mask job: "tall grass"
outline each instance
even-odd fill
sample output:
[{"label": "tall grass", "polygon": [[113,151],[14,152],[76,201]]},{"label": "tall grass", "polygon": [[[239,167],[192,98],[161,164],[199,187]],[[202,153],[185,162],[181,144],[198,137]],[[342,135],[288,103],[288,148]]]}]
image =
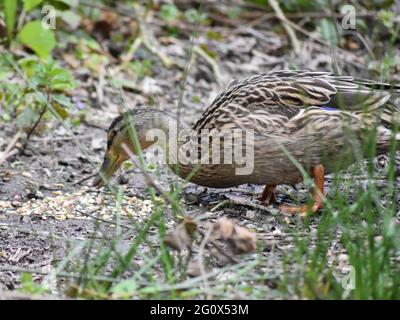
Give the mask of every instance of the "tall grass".
[{"label": "tall grass", "polygon": [[[283,260],[285,271],[283,285],[287,291],[300,297],[315,299],[399,299],[399,293],[400,263],[399,265],[400,233],[399,222],[397,218],[398,206],[398,190],[394,175],[395,171],[395,140],[389,156],[389,163],[385,175],[374,170],[375,142],[373,129],[370,142],[365,144],[365,151],[369,156],[369,161],[356,164],[347,170],[347,174],[343,171],[334,173],[327,198],[328,206],[323,210],[314,234],[301,233],[296,239],[294,250],[295,254]],[[335,256],[346,257],[346,266],[341,269]],[[299,230],[308,228],[313,219],[311,218],[303,224],[299,225]],[[294,271],[288,271],[291,266]]]}]

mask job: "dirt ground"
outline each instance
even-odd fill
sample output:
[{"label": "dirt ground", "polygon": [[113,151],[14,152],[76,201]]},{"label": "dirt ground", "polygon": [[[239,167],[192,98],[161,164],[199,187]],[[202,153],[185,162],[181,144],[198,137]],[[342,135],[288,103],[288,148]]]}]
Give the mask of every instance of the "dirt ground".
[{"label": "dirt ground", "polygon": [[[75,93],[85,104],[87,111],[86,119],[78,126],[66,129],[54,119],[50,123],[50,128],[43,133],[32,137],[25,151],[2,165],[0,169],[0,265],[13,266],[15,270],[0,270],[0,288],[11,290],[18,288],[20,279],[18,269],[31,268],[45,272],[52,269],[71,249],[66,239],[86,239],[96,234],[113,233],[114,227],[106,223],[96,226],[97,219],[111,220],[115,209],[115,200],[105,188],[99,190],[90,188],[91,179],[77,184],[79,180],[94,173],[101,163],[106,144],[106,129],[118,112],[119,96],[105,84],[99,96],[99,80],[83,70],[75,69],[80,84]],[[219,92],[233,80],[249,75],[277,69],[288,69],[294,66],[299,69],[332,70],[329,50],[309,39],[304,41],[301,55],[295,56],[282,49],[287,45],[286,36],[264,30],[254,33],[254,29],[215,27],[223,36],[222,40],[209,40],[202,35],[195,41],[207,44],[216,54],[221,79],[216,79],[216,73],[205,59],[197,55],[190,67],[184,91],[182,110],[183,119],[190,125],[196,121],[203,110]],[[186,214],[195,217],[205,214],[217,204],[227,201],[210,216],[211,220],[226,215],[240,224],[268,236],[278,245],[287,246],[284,238],[278,237],[283,227],[296,228],[296,218],[285,218],[275,213],[273,208],[261,206],[255,199],[263,186],[246,185],[227,190],[206,188],[188,184],[183,191]],[[164,68],[158,59],[141,48],[136,55],[153,61],[153,76],[144,78],[139,84],[140,93],[125,91],[132,108],[142,104],[153,104],[164,110],[176,111],[180,92],[180,85],[184,76],[183,68]],[[124,169],[114,176],[111,184],[123,188],[122,223],[129,224],[128,214],[138,222],[143,221],[151,207],[143,177],[139,169]],[[185,64],[189,40],[167,43],[164,48],[169,57],[181,65]],[[365,73],[362,63],[352,61],[351,55],[339,54],[344,73],[361,76]],[[0,124],[0,151],[17,131],[12,124]],[[287,194],[305,200],[308,192],[302,183],[296,188],[281,185],[280,190]],[[170,179],[177,179],[164,165],[159,168],[158,181],[163,188],[168,189]],[[128,229],[121,244],[128,247],[135,231]],[[377,160],[377,170],[382,170],[387,162],[384,156]],[[172,228],[174,223],[170,212],[165,212],[168,227]],[[310,232],[318,222],[321,216],[317,215],[311,219]],[[280,200],[292,202],[291,196],[280,196]],[[326,186],[329,194],[330,180],[328,176]],[[40,273],[34,279],[41,279]]]}]

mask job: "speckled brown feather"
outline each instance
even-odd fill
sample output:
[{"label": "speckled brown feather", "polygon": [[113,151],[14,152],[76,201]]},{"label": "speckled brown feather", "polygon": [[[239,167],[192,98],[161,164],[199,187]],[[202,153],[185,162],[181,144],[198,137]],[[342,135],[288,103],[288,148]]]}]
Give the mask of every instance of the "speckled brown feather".
[{"label": "speckled brown feather", "polygon": [[[355,79],[347,76],[337,76],[327,72],[293,71],[276,71],[250,77],[240,81],[236,81],[220,94],[204,112],[194,127],[195,131],[207,128],[212,128],[219,123],[227,122],[224,118],[229,118],[232,113],[238,118],[243,118],[255,113],[254,118],[267,117],[279,115],[283,117],[276,117],[276,121],[287,121],[300,113],[304,109],[311,106],[320,106],[322,111],[327,111],[322,108],[331,108],[355,112],[372,112],[387,102],[390,98],[390,92],[376,89],[391,89],[390,85],[366,80]],[[397,91],[400,87],[395,87]]]},{"label": "speckled brown feather", "polygon": [[[346,76],[339,76],[324,72],[296,71],[274,71],[233,82],[226,90],[222,92],[204,112],[193,128],[192,133],[199,135],[204,128],[213,131],[224,128],[254,130],[254,171],[247,175],[235,175],[236,164],[208,164],[194,165],[181,163],[177,166],[169,163],[171,169],[184,179],[193,170],[197,170],[189,180],[200,185],[215,187],[229,187],[247,183],[276,185],[281,184],[294,184],[302,180],[302,175],[290,157],[306,169],[321,164],[325,167],[327,173],[337,167],[336,162],[343,167],[354,162],[361,150],[369,129],[376,127],[376,136],[377,154],[386,153],[389,149],[392,133],[387,129],[400,114],[400,109],[389,101],[393,92],[400,92],[400,87]],[[129,122],[134,124],[140,136],[144,136],[144,131],[153,128],[155,123],[167,131],[166,121],[177,121],[159,110],[140,108],[129,113],[130,118]],[[113,139],[117,132],[123,128],[122,122],[124,117],[120,115],[110,127],[108,141],[109,149],[113,144]],[[194,148],[199,152],[196,146],[189,145],[189,149]],[[191,141],[181,143],[183,147]],[[154,119],[163,119],[155,122]]]}]

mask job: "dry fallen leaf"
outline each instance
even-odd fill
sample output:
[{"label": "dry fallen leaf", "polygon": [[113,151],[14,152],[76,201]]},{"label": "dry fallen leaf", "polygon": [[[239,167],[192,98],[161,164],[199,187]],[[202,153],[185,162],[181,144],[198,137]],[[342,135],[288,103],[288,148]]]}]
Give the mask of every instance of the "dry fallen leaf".
[{"label": "dry fallen leaf", "polygon": [[188,265],[187,270],[187,275],[190,277],[197,277],[201,275],[201,268],[198,260],[191,260]]},{"label": "dry fallen leaf", "polygon": [[232,236],[232,235],[234,231],[234,223],[230,220],[226,218],[220,218],[214,225],[213,229],[213,233],[212,233],[215,238],[222,238],[225,240]]},{"label": "dry fallen leaf", "polygon": [[32,178],[33,177],[31,173],[27,171],[23,171],[22,174],[22,176],[29,178]]},{"label": "dry fallen leaf", "polygon": [[247,253],[252,251],[256,249],[256,234],[244,227],[237,225],[230,220],[226,218],[220,218],[214,226],[213,231],[213,236],[216,238],[221,238],[226,241],[231,248],[235,254]]},{"label": "dry fallen leaf", "polygon": [[257,241],[256,240],[256,233],[252,232],[246,228],[239,226],[235,225],[233,235],[229,238],[227,239],[227,243],[230,245],[232,249],[235,254],[247,253],[255,250],[256,248]]},{"label": "dry fallen leaf", "polygon": [[[232,221],[226,218],[220,218],[216,223],[211,226],[212,230],[211,234],[207,241],[211,242],[216,239],[221,239],[225,241],[232,250],[234,254],[248,253],[256,249],[256,234],[244,227],[237,225]],[[168,246],[176,250],[180,251],[184,249],[191,249],[193,236],[197,230],[197,223],[190,218],[184,218],[183,222],[178,225],[175,229],[167,234],[164,239],[164,243]]]},{"label": "dry fallen leaf", "polygon": [[164,239],[164,244],[178,251],[185,249],[190,249],[192,244],[192,239],[194,234],[197,229],[197,223],[190,218],[185,217],[183,221],[172,231],[167,234]]}]

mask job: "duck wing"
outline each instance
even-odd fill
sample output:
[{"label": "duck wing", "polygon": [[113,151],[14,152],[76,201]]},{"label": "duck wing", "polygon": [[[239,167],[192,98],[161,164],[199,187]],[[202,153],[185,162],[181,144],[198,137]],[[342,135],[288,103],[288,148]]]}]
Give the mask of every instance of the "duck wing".
[{"label": "duck wing", "polygon": [[283,127],[287,121],[303,112],[309,107],[318,108],[322,110],[342,110],[352,113],[372,113],[383,108],[387,119],[395,112],[400,112],[399,108],[388,102],[394,93],[400,93],[400,85],[394,86],[384,83],[333,74],[328,72],[315,72],[303,70],[275,71],[250,77],[231,83],[226,90],[221,93],[205,111],[194,127],[197,130],[232,126],[239,119],[244,123],[265,125],[272,124],[276,127]]}]

